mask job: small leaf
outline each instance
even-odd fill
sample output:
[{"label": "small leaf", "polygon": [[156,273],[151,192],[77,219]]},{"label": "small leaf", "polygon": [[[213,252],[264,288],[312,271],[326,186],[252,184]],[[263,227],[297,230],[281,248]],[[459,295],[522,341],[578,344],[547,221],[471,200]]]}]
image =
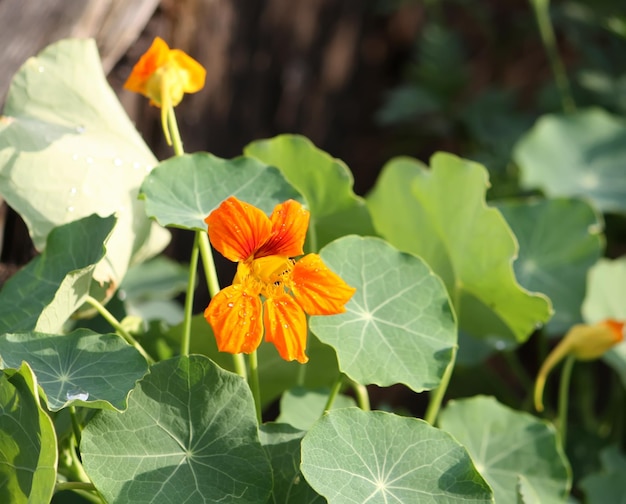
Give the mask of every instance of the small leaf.
[{"label": "small leaf", "polygon": [[305,436],[302,442],[302,460],[301,469],[308,482],[315,490],[328,499],[328,504],[341,504],[436,503],[493,503],[492,491],[475,469],[465,449],[447,434],[420,420],[402,417],[383,412],[365,412],[355,408],[329,411]]},{"label": "small leaf", "polygon": [[386,386],[401,382],[416,391],[431,389],[437,386],[451,358],[456,342],[456,325],[444,285],[420,259],[398,251],[379,238],[349,236],[336,240],[319,252],[325,263],[351,286],[358,289],[346,306],[346,312],[340,315],[311,317],[310,329],[322,341],[336,349],[340,369],[359,383]]},{"label": "small leaf", "polygon": [[28,362],[37,376],[46,398],[49,409],[55,411],[70,405],[77,405],[98,408],[125,409],[128,394],[140,378],[147,373],[148,367],[146,362],[136,349],[129,345],[117,334],[97,334],[85,329],[78,329],[70,334],[62,336],[42,333],[6,334],[0,336],[0,354],[2,367],[17,368],[22,361]]},{"label": "small leaf", "polygon": [[522,186],[529,189],[540,188],[550,197],[569,196],[586,196],[603,212],[626,212],[626,179],[623,175],[623,168],[626,163],[626,126],[622,120],[601,109],[595,108],[564,115],[543,115],[535,125],[518,143],[514,152],[514,159],[520,168]]},{"label": "small leaf", "polygon": [[267,457],[259,442],[253,398],[245,381],[236,375],[223,370],[203,356],[189,356],[159,362],[151,367],[151,372],[143,378],[130,396],[125,413],[102,410],[88,423],[83,432],[81,450],[84,468],[96,487],[109,504],[161,502],[232,502],[256,504],[266,502],[272,487],[272,473]]},{"label": "small leaf", "polygon": [[518,284],[513,273],[512,262],[517,253],[515,237],[498,210],[486,206],[485,193],[488,186],[487,171],[483,166],[445,153],[437,153],[432,157],[430,171],[414,159],[397,157],[386,165],[375,187],[368,197],[368,204],[377,230],[394,246],[421,257],[445,283],[459,320],[459,328],[472,336],[484,339],[497,346],[510,345],[525,341],[538,325],[545,323],[549,319],[551,312],[549,301],[545,296],[528,292]]},{"label": "small leaf", "polygon": [[107,247],[106,259],[98,264],[95,274],[96,280],[118,286],[130,262],[138,262],[161,251],[169,240],[169,234],[146,217],[142,202],[136,199],[140,183],[157,162],[137,132],[106,80],[94,40],[69,39],[60,41],[46,48],[36,57],[28,59],[13,79],[4,110],[4,117],[0,124],[0,192],[6,200],[25,220],[36,247],[41,250],[48,234],[55,227],[94,213],[101,215],[116,214],[118,222]]},{"label": "small leaf", "polygon": [[601,232],[603,224],[602,218],[593,207],[581,200],[565,199],[537,201],[500,201],[497,205],[511,227],[519,243],[519,256],[514,263],[514,268],[518,282],[529,290],[546,294],[552,301],[555,313],[545,328],[552,334],[564,334],[572,325],[582,322],[580,309],[585,293],[587,273],[589,269],[602,256],[604,241]]},{"label": "small leaf", "polygon": [[38,395],[36,378],[27,364],[23,363],[17,371],[9,370],[0,374],[0,502],[16,504],[47,503],[51,500],[56,480],[57,452],[57,439],[52,421],[40,405]]},{"label": "small leaf", "polygon": [[[285,392],[282,396],[280,402],[280,414],[276,421],[282,423],[286,423],[296,428],[304,431],[309,430],[314,423],[322,416],[327,401],[329,397],[329,390],[325,389],[309,390],[302,387],[296,387]],[[337,409],[357,406],[353,398],[344,395],[338,394],[333,403],[331,409]]]},{"label": "small leaf", "polygon": [[187,265],[183,265],[165,256],[160,256],[131,267],[128,271],[121,285],[119,294],[125,302],[131,301],[135,302],[149,300],[168,300],[186,290],[189,272]]},{"label": "small leaf", "polygon": [[300,196],[276,169],[252,158],[240,157],[230,160],[222,159],[207,153],[198,153],[189,155],[178,156],[160,163],[146,179],[141,187],[140,197],[146,200],[146,212],[164,226],[170,226],[194,230],[206,231],[207,226],[204,220],[222,201],[232,195],[257,207],[269,214],[277,204],[289,199],[301,200]]},{"label": "small leaf", "polygon": [[466,447],[476,467],[493,489],[496,502],[517,502],[519,492],[529,498],[535,493],[542,504],[562,503],[567,496],[571,483],[571,476],[568,464],[553,426],[528,414],[512,410],[500,404],[493,397],[477,396],[471,399],[451,401],[440,416],[440,426]]},{"label": "small leaf", "polygon": [[68,318],[83,302],[88,293],[95,265],[104,255],[104,245],[115,223],[114,216],[103,218],[94,215],[55,228],[48,236],[46,248],[42,254],[36,257],[26,266],[7,281],[0,293],[0,333],[28,331],[36,328],[41,331],[55,332],[59,331]]},{"label": "small leaf", "polygon": [[312,489],[304,478],[299,468],[300,464],[301,440],[305,433],[289,425],[277,423],[267,423],[260,426],[259,436],[261,443],[269,457],[272,467],[274,479],[273,488],[269,503],[274,504],[285,504],[289,503],[306,504],[325,504],[326,500]]},{"label": "small leaf", "polygon": [[280,135],[271,139],[254,141],[243,150],[246,154],[278,168],[290,184],[303,195],[311,212],[311,224],[316,233],[317,245],[314,251],[338,237],[350,234],[370,235],[374,234],[369,214],[362,198],[353,193],[353,175],[344,163],[316,147],[307,138],[296,135]]}]

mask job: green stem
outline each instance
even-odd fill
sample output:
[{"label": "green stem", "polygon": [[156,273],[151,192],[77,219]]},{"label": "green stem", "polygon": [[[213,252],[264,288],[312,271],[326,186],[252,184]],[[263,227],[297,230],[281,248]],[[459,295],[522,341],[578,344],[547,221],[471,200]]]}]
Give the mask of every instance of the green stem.
[{"label": "green stem", "polygon": [[184,311],[184,315],[183,332],[181,342],[181,355],[188,356],[190,347],[191,335],[191,326],[193,311],[193,305],[196,282],[196,277],[198,264],[199,250],[199,236],[203,232],[196,231],[192,249],[189,267],[188,282],[185,300]]},{"label": "green stem", "polygon": [[370,404],[369,395],[366,387],[363,385],[354,381],[351,381],[351,385],[356,397],[357,405],[364,411],[370,411],[371,407]]},{"label": "green stem", "polygon": [[557,87],[561,96],[562,107],[565,113],[571,113],[576,111],[576,106],[571,91],[570,85],[564,65],[560,57],[556,42],[553,26],[550,18],[549,7],[549,0],[530,0],[532,6],[534,11],[540,34],[552,71]]},{"label": "green stem", "polygon": [[344,378],[343,373],[339,373],[337,378],[331,387],[327,401],[324,407],[324,412],[329,411],[331,408],[343,384]]},{"label": "green stem", "polygon": [[67,481],[69,482],[56,482],[54,492],[69,490],[75,490],[77,489],[87,491],[95,491],[96,489],[92,483]]},{"label": "green stem", "polygon": [[455,363],[457,350],[455,348],[450,362],[445,371],[440,384],[431,395],[430,400],[425,415],[424,420],[433,426],[436,421],[441,405],[449,384],[453,371]]},{"label": "green stem", "polygon": [[254,399],[258,423],[260,424],[262,423],[262,415],[261,404],[260,389],[258,369],[258,359],[256,350],[249,354],[249,363],[250,367],[249,380],[249,385]]},{"label": "green stem", "polygon": [[558,426],[560,433],[562,445],[565,449],[566,444],[569,391],[573,365],[576,359],[571,353],[566,359],[562,369],[559,389],[558,408]]},{"label": "green stem", "polygon": [[69,406],[69,411],[72,427],[73,433],[75,440],[76,446],[80,445],[82,435],[81,431],[81,427],[77,417],[76,408],[73,406]]},{"label": "green stem", "polygon": [[146,360],[149,364],[153,364],[154,360],[149,356],[145,350],[133,337],[133,336],[124,329],[119,322],[99,301],[91,296],[86,296],[85,302],[89,304],[96,309],[99,313],[116,331],[116,332],[138,351]]},{"label": "green stem", "polygon": [[306,243],[308,252],[313,253],[317,253],[318,251],[317,233],[316,230],[315,222],[311,216],[309,223],[307,231],[307,236]]},{"label": "green stem", "polygon": [[174,109],[174,108],[168,100],[167,121],[167,127],[169,130],[175,155],[180,156],[184,154],[183,146],[180,134],[178,127]]},{"label": "green stem", "polygon": [[200,241],[199,243],[203,267],[205,271],[208,289],[211,297],[215,296],[220,289],[219,282],[211,248],[209,241],[208,234],[205,232],[200,232]]}]

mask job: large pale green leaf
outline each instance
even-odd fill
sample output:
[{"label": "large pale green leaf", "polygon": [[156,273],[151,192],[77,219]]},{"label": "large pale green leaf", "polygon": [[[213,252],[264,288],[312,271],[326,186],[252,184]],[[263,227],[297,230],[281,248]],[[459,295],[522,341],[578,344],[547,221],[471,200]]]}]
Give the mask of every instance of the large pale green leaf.
[{"label": "large pale green leaf", "polygon": [[169,234],[147,219],[142,203],[136,199],[140,183],[157,161],[142,140],[106,81],[94,40],[63,40],[48,47],[37,56],[29,59],[13,79],[0,124],[0,194],[24,218],[36,247],[42,249],[48,234],[54,227],[94,213],[104,216],[115,213],[119,221],[108,245],[106,258],[98,265],[95,274],[97,280],[119,284],[131,260],[140,260],[161,251],[169,239]]},{"label": "large pale green leaf", "polygon": [[276,423],[267,423],[260,426],[259,438],[269,457],[272,467],[274,479],[274,484],[269,504],[286,504],[290,503],[305,504],[325,504],[326,500],[312,489],[302,475],[300,468],[301,451],[300,447],[302,438],[305,432],[286,424]]},{"label": "large pale green leaf", "polygon": [[52,496],[56,479],[57,451],[57,441],[52,421],[40,405],[38,395],[36,378],[27,364],[23,363],[18,370],[8,370],[0,373],[0,503],[22,504],[49,503]]},{"label": "large pale green leaf", "polygon": [[601,233],[603,225],[602,218],[591,206],[582,200],[568,199],[549,200],[505,201],[498,202],[497,208],[501,211],[515,234],[519,243],[519,256],[514,265],[516,276],[521,285],[530,290],[544,293],[551,299],[555,313],[546,328],[551,334],[563,334],[573,325],[582,322],[580,308],[585,295],[587,271],[601,257],[604,246],[604,240]]},{"label": "large pale green leaf", "polygon": [[49,410],[55,411],[70,405],[75,405],[122,410],[126,407],[127,396],[136,383],[148,370],[148,365],[140,353],[116,334],[97,334],[85,329],[78,329],[70,334],[62,336],[41,333],[6,334],[0,336],[0,367],[17,368],[23,360],[28,362],[37,376],[40,385],[43,389]]},{"label": "large pale green leaf", "polygon": [[46,248],[42,254],[36,257],[26,266],[7,281],[0,293],[0,333],[27,331],[35,329],[42,331],[56,332],[76,309],[82,304],[88,293],[95,264],[102,258],[106,241],[115,223],[115,217],[100,218],[96,214],[64,225],[51,231],[48,236]]},{"label": "large pale green leaf", "polygon": [[493,503],[492,493],[488,485],[476,470],[466,450],[447,434],[420,420],[402,417],[383,412],[365,412],[355,408],[329,411],[305,436],[302,442],[302,460],[301,469],[306,479],[313,488],[328,499],[329,504],[361,504],[418,503],[422,504],[481,503]]},{"label": "large pale green leaf", "polygon": [[178,502],[199,503],[232,502],[256,504],[266,502],[272,487],[272,475],[269,462],[259,441],[253,400],[247,384],[238,376],[223,370],[204,356],[189,356],[160,362],[154,365],[130,396],[126,412],[101,411],[85,426],[80,447],[85,470],[109,504]]},{"label": "large pale green leaf", "polygon": [[590,109],[566,115],[543,115],[535,125],[518,143],[514,151],[514,158],[520,169],[522,186],[528,188],[540,188],[549,196],[585,196],[591,199],[601,211],[626,212],[626,178],[623,173],[626,162],[626,125],[623,120],[601,109]]},{"label": "large pale green leaf", "polygon": [[[596,323],[606,319],[626,320],[626,256],[615,260],[602,259],[589,271],[587,291],[582,308],[583,318],[586,323]],[[603,358],[619,375],[624,387],[626,387],[626,341],[623,341],[605,353]]]},{"label": "large pale green leaf", "polygon": [[141,188],[141,196],[146,202],[146,213],[165,226],[169,226],[206,231],[205,217],[224,200],[232,195],[257,207],[269,214],[277,204],[289,199],[301,199],[300,195],[292,188],[277,169],[252,158],[240,157],[230,160],[222,159],[207,153],[197,153],[173,158],[161,163],[146,179]]},{"label": "large pale green leaf", "polygon": [[[322,415],[329,396],[329,389],[321,389],[311,390],[301,387],[296,387],[285,392],[282,396],[280,402],[280,414],[276,420],[277,422],[286,423],[296,428],[304,431],[308,430]],[[356,406],[354,399],[344,395],[338,394],[332,404],[332,409],[336,409]]]},{"label": "large pale green leaf", "polygon": [[602,470],[587,476],[581,481],[580,486],[585,492],[587,504],[626,504],[626,458],[615,445],[603,450],[600,455],[602,466]]},{"label": "large pale green leaf", "polygon": [[530,293],[518,284],[511,264],[517,253],[517,244],[513,234],[498,210],[487,206],[484,195],[488,186],[487,171],[482,165],[444,153],[437,153],[431,159],[431,170],[412,158],[396,158],[386,165],[374,189],[368,197],[368,203],[377,230],[393,245],[404,251],[419,255],[444,280],[458,318],[460,329],[475,337],[483,338],[499,347],[525,341],[538,325],[545,323],[549,319],[551,311],[549,300],[543,295]]},{"label": "large pale green leaf", "polygon": [[360,383],[385,386],[403,382],[416,392],[431,389],[438,385],[456,345],[456,324],[445,287],[441,281],[419,258],[398,251],[379,238],[348,236],[328,244],[320,253],[325,263],[357,291],[346,306],[346,312],[338,315],[311,317],[310,322],[311,331],[336,350],[341,371]]},{"label": "large pale green leaf", "polygon": [[305,198],[311,213],[311,224],[316,234],[317,244],[309,244],[316,249],[338,237],[350,234],[370,235],[374,234],[369,214],[363,200],[353,193],[353,175],[344,163],[318,148],[306,138],[298,135],[280,135],[271,139],[259,140],[248,145],[244,150],[245,154],[257,158],[266,163],[277,167],[285,177]]},{"label": "large pale green leaf", "polygon": [[527,495],[536,495],[542,504],[563,503],[568,493],[571,482],[569,467],[553,426],[526,413],[515,411],[498,403],[493,397],[478,396],[467,400],[451,401],[440,416],[440,427],[451,434],[467,448],[477,469],[489,483],[493,489],[496,503],[517,502],[518,490]]}]

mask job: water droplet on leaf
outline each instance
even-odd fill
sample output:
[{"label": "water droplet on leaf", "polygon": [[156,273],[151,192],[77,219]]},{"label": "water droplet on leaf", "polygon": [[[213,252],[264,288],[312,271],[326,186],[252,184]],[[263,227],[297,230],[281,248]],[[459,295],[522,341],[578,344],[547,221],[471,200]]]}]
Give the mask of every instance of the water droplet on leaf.
[{"label": "water droplet on leaf", "polygon": [[123,162],[120,158],[115,158],[113,162],[114,165],[116,166],[120,166],[124,163]]},{"label": "water droplet on leaf", "polygon": [[85,132],[86,130],[85,126],[83,125],[78,125],[75,129],[76,133],[81,134]]},{"label": "water droplet on leaf", "polygon": [[66,394],[66,398],[68,401],[71,400],[79,400],[86,401],[89,397],[89,393],[84,391],[80,389],[75,389],[71,390],[68,390]]}]

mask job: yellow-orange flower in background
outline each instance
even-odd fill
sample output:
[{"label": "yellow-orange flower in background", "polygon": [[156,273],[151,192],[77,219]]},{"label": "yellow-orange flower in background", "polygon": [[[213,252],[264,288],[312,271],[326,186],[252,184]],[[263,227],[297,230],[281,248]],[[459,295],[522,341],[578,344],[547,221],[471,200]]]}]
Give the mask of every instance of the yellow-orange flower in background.
[{"label": "yellow-orange flower in background", "polygon": [[307,326],[306,315],[330,315],[344,312],[346,304],[355,291],[325,265],[318,254],[308,254],[298,260],[292,258],[302,255],[309,219],[309,212],[293,199],[276,206],[270,217],[257,208],[230,196],[205,219],[211,243],[222,255],[239,265],[232,285],[223,289],[213,297],[204,314],[214,331],[219,350],[232,353],[250,353],[258,348],[264,333],[266,341],[273,343],[283,359],[307,363],[306,348]]},{"label": "yellow-orange flower in background", "polygon": [[170,144],[169,135],[166,123],[170,108],[179,104],[185,93],[194,93],[202,89],[205,83],[206,71],[200,64],[181,50],[171,49],[163,39],[156,37],[148,50],[144,53],[136,64],[124,85],[125,89],[142,94],[150,99],[150,104],[161,108],[163,127]]}]

